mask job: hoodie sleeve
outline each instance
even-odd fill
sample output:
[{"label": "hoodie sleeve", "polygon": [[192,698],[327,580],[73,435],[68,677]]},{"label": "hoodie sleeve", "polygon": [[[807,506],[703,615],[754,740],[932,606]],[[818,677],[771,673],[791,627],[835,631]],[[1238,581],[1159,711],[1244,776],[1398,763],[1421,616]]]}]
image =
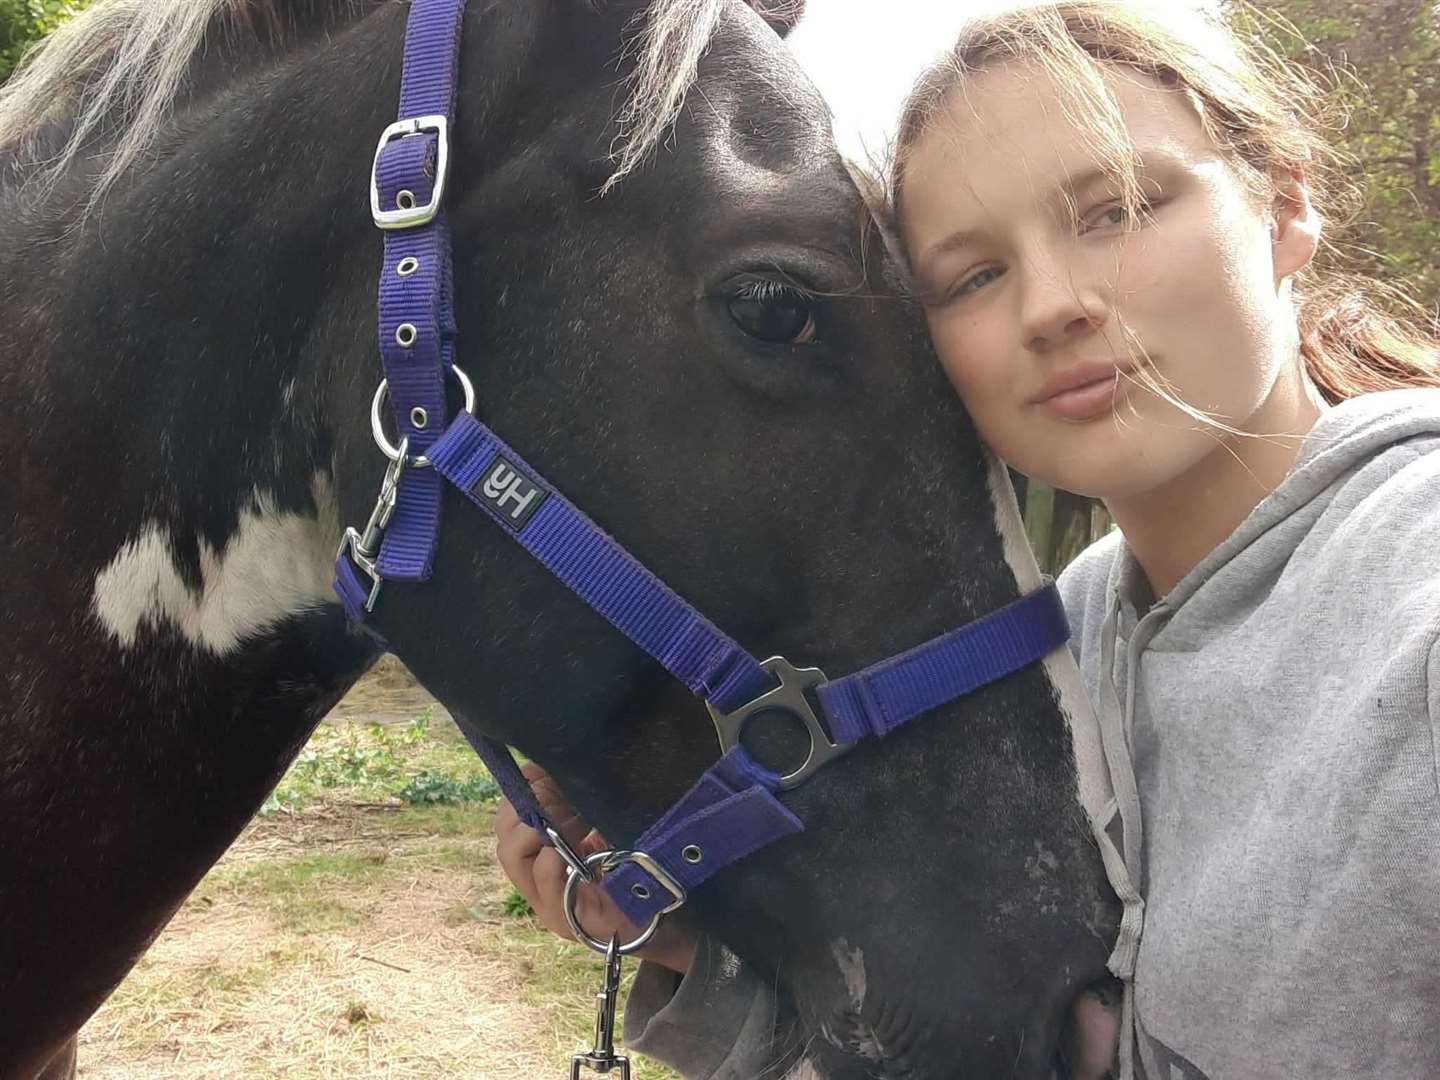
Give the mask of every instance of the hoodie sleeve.
[{"label": "hoodie sleeve", "polygon": [[770,981],[762,977],[717,942],[702,937],[692,968],[683,978],[658,965],[642,963],[625,1004],[623,1035],[626,1046],[670,1066],[688,1080],[749,1080],[772,1072],[783,1005]]}]

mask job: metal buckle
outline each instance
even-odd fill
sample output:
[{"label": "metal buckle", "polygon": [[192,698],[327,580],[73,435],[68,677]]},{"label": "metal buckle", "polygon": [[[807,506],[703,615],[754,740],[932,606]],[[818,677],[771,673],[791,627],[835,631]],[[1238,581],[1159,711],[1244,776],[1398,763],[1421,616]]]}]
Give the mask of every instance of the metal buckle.
[{"label": "metal buckle", "polygon": [[804,693],[828,681],[823,672],[816,668],[798,669],[782,657],[773,657],[760,663],[763,669],[779,680],[780,685],[730,713],[722,713],[706,702],[716,728],[722,754],[739,745],[744,727],[757,714],[773,710],[789,713],[804,724],[810,737],[810,753],[799,768],[778,778],[780,789],[788,790],[798,786],[826,764],[851,749],[853,743],[833,743]]},{"label": "metal buckle", "polygon": [[[678,909],[687,901],[686,889],[650,856],[642,851],[612,850],[592,854],[584,859],[584,871],[570,865],[563,893],[565,918],[576,939],[598,953],[606,954],[611,945],[590,935],[580,924],[574,910],[577,883],[582,880],[594,881],[593,870],[597,867],[605,874],[626,862],[635,862],[658,882],[672,897],[671,902],[653,916],[644,930],[634,939],[618,947],[619,955],[629,955],[641,948],[652,938],[664,916]],[[588,880],[584,875],[585,871],[593,872]]]},{"label": "metal buckle", "polygon": [[[383,230],[402,229],[428,224],[436,217],[441,207],[447,181],[449,157],[449,118],[441,113],[397,121],[384,129],[377,145],[371,173],[370,198],[372,218],[376,226]],[[437,154],[436,169],[430,201],[423,205],[406,208],[381,209],[378,170],[381,155],[390,142],[396,139],[419,135],[427,132],[434,132],[437,136]]]}]

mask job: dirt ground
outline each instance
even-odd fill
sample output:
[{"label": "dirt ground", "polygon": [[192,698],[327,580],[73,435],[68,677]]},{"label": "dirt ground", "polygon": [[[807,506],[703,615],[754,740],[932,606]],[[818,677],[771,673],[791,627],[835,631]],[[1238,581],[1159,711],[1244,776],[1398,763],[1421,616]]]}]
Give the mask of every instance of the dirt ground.
[{"label": "dirt ground", "polygon": [[[468,1078],[476,1080],[567,1077],[570,1057],[588,1037],[600,962],[505,909],[511,890],[493,859],[492,803],[411,807],[392,797],[361,801],[351,791],[259,816],[201,884],[130,976],[81,1033],[80,1076],[90,1080],[169,1080],[173,1078]],[[387,664],[331,716],[340,726],[379,719],[389,724],[410,723],[431,704],[402,670]],[[433,707],[425,741],[466,762],[458,733]],[[659,1080],[674,1075],[636,1059],[636,1080]],[[352,740],[348,762],[365,759]],[[326,754],[340,745],[331,729]]]}]

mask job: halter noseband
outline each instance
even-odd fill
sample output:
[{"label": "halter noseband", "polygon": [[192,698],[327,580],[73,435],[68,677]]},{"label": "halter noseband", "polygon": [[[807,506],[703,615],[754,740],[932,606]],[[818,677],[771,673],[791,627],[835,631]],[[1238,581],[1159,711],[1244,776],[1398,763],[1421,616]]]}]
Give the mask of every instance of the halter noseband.
[{"label": "halter noseband", "polygon": [[[384,378],[372,404],[372,428],[390,461],[374,511],[363,531],[348,528],[336,560],[334,587],[350,618],[361,622],[375,607],[383,582],[428,581],[437,544],[444,483],[450,483],[595,610],[704,700],[715,722],[722,755],[681,799],[638,838],[632,849],[579,859],[551,828],[506,746],[482,735],[471,741],[523,820],[549,838],[572,868],[568,891],[603,868],[603,886],[629,920],[647,931],[618,951],[633,952],[651,935],[661,916],[684,903],[688,892],[722,868],[805,826],[776,798],[866,737],[883,735],[924,712],[1035,662],[1064,644],[1070,633],[1053,583],[989,615],[845,678],[831,680],[815,668],[797,669],[780,657],[759,662],[665,585],[556,490],[474,415],[474,391],[455,366],[450,237],[443,207],[464,0],[413,0],[407,25],[398,122],[387,127],[377,148],[371,182],[371,214],[385,236],[379,293],[379,336]],[[752,760],[739,740],[750,717],[774,709],[791,714],[810,732],[811,752],[799,769],[781,776]],[[452,371],[465,392],[465,410],[445,423],[445,373]],[[390,445],[381,425],[381,406],[388,395],[399,445]],[[575,925],[576,934],[602,953],[608,948]]]}]

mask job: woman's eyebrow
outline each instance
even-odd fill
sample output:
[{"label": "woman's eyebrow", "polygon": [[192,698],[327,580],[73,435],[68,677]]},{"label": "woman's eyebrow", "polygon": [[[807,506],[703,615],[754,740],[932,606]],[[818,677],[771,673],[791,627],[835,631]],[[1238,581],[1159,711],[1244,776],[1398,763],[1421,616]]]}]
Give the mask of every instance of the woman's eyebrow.
[{"label": "woman's eyebrow", "polygon": [[1091,188],[1101,181],[1109,182],[1113,180],[1113,171],[1099,164],[1095,164],[1071,174],[1062,179],[1055,189],[1058,193],[1066,193],[1074,195]]},{"label": "woman's eyebrow", "polygon": [[[1115,170],[1099,163],[1095,163],[1063,178],[1056,186],[1056,192],[1073,196],[1089,190],[1100,182],[1119,188],[1119,179]],[[1181,161],[1174,154],[1162,149],[1146,149],[1142,156],[1137,149],[1137,158],[1134,168],[1135,179],[1142,183],[1156,173],[1178,165]]]},{"label": "woman's eyebrow", "polygon": [[939,256],[951,253],[970,245],[983,233],[979,229],[961,228],[953,231],[940,239],[925,246],[921,253],[918,263],[922,265]]},{"label": "woman's eyebrow", "polygon": [[[913,263],[914,273],[921,276],[933,260],[962,249],[984,239],[987,234],[983,228],[962,227],[925,246]],[[1061,178],[1053,187],[1051,198],[1063,200],[1065,196],[1073,198],[1101,183],[1111,185],[1115,183],[1114,171],[1100,163],[1093,163]],[[1147,149],[1144,159],[1136,164],[1135,175],[1142,182],[1152,173],[1175,163],[1177,158],[1163,151]]]}]

